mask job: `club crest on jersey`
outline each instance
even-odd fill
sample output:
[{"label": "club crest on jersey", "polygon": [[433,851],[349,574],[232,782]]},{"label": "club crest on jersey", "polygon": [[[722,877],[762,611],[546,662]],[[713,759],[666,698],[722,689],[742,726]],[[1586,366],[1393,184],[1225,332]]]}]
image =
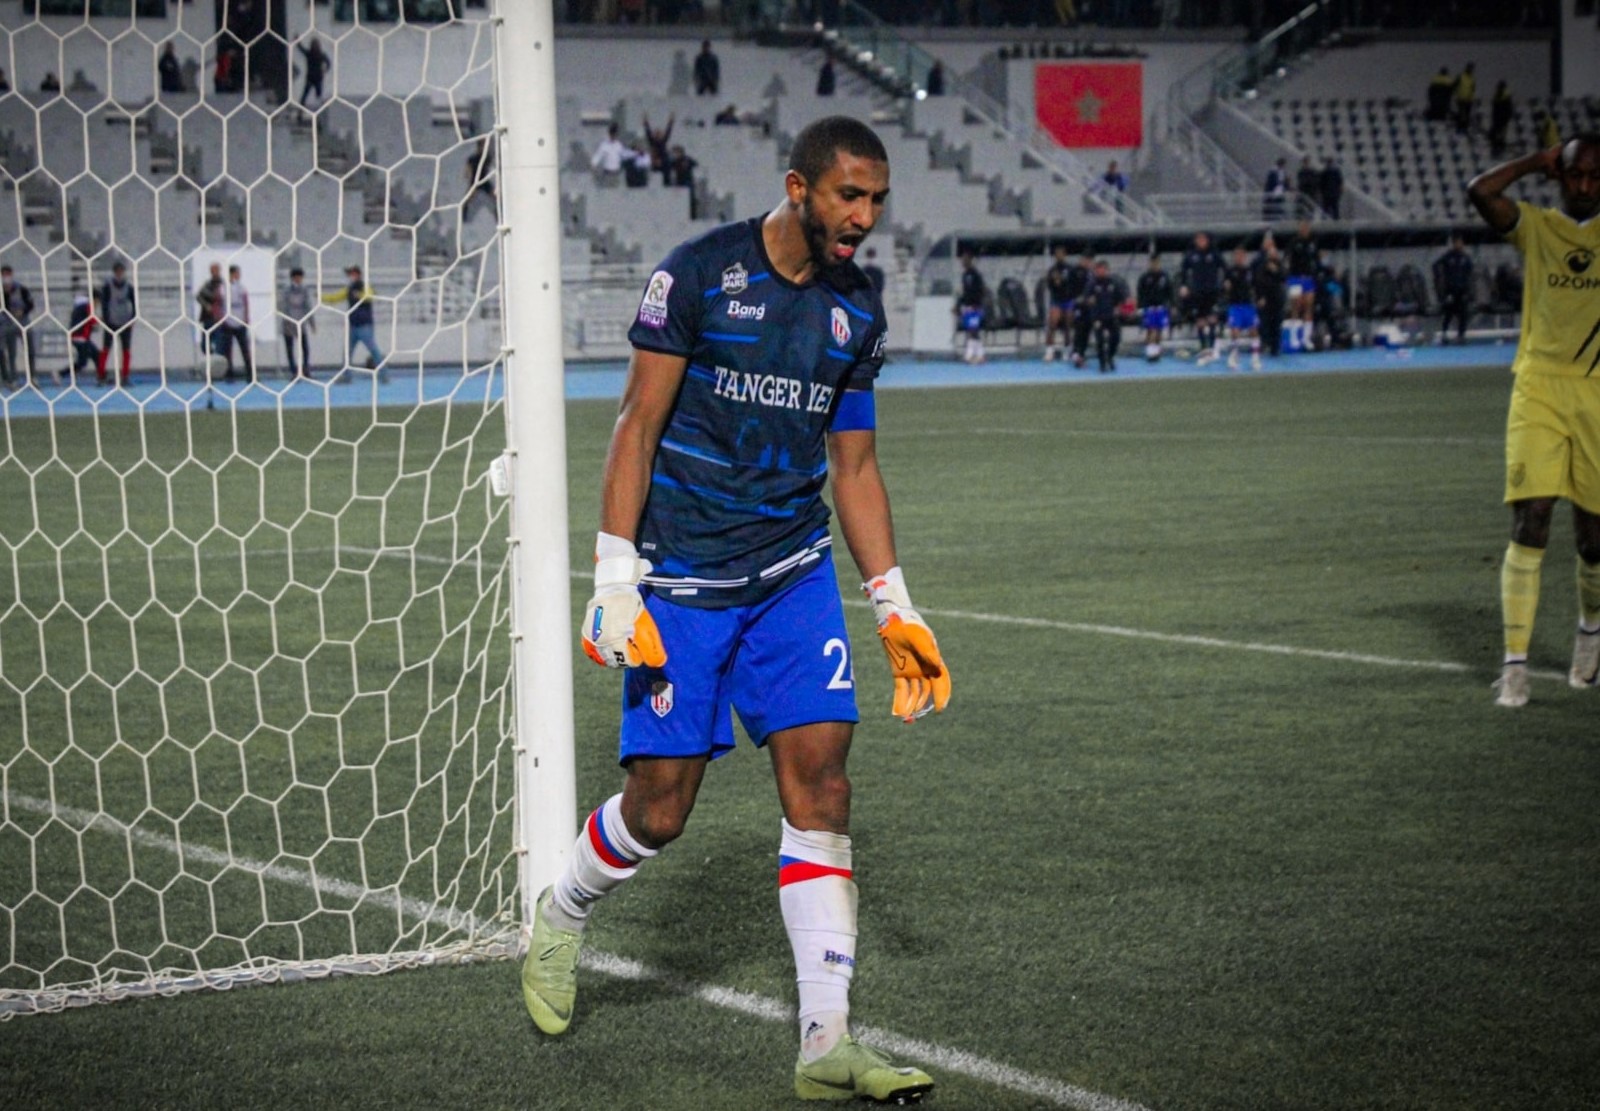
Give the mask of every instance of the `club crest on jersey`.
[{"label": "club crest on jersey", "polygon": [[650,704],[651,708],[656,715],[663,718],[672,711],[674,703],[674,696],[673,687],[670,682],[662,680],[653,683]]},{"label": "club crest on jersey", "polygon": [[831,312],[832,336],[838,346],[844,347],[852,337],[847,314],[843,308],[834,307]]},{"label": "club crest on jersey", "polygon": [[724,294],[733,295],[740,293],[747,289],[749,284],[748,273],[741,263],[736,262],[721,273],[721,289]]},{"label": "club crest on jersey", "polygon": [[668,314],[668,299],[674,279],[672,275],[662,270],[656,270],[650,278],[638,312],[638,319],[641,324],[651,327],[660,328],[665,326]]}]

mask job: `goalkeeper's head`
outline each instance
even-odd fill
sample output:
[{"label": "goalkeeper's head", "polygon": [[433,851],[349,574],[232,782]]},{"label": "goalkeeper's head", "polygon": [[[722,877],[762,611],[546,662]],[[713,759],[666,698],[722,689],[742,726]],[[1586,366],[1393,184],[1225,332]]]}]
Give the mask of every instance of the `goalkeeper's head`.
[{"label": "goalkeeper's head", "polygon": [[880,218],[889,190],[888,154],[881,140],[869,126],[852,117],[832,116],[815,121],[800,132],[793,143],[785,185],[790,203],[796,207],[812,265],[822,272],[850,265],[858,248]]}]

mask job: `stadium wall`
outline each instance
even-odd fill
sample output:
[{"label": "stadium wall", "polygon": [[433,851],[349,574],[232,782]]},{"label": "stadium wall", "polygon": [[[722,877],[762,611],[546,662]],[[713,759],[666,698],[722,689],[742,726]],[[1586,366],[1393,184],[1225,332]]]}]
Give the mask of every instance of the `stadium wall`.
[{"label": "stadium wall", "polygon": [[1561,17],[1560,41],[1561,53],[1560,94],[1569,97],[1600,97],[1600,65],[1595,64],[1600,57],[1600,23],[1591,4],[1589,14],[1584,16],[1577,15],[1578,4],[1573,0],[1560,0]]}]

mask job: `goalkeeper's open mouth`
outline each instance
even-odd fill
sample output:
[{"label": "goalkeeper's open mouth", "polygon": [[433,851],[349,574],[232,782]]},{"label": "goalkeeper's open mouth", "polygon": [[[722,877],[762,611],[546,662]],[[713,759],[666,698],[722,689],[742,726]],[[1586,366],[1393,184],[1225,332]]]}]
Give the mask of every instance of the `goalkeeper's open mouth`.
[{"label": "goalkeeper's open mouth", "polygon": [[843,263],[851,261],[858,247],[865,238],[865,233],[851,232],[838,236],[835,240],[833,251],[833,255],[836,262]]}]

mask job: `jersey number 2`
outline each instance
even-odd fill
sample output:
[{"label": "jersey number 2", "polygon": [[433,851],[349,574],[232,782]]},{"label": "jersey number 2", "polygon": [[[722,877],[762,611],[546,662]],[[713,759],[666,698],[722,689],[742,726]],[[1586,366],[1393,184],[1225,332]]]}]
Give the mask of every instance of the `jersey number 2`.
[{"label": "jersey number 2", "polygon": [[853,671],[850,666],[848,644],[844,639],[835,637],[828,640],[823,647],[823,655],[827,657],[832,656],[836,649],[839,656],[838,665],[827,686],[828,690],[844,690],[853,689]]}]

